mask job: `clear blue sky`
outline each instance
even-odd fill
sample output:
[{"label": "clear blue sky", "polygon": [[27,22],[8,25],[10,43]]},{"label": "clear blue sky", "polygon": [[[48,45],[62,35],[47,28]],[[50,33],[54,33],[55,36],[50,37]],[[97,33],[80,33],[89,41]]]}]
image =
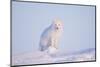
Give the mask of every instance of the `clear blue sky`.
[{"label": "clear blue sky", "polygon": [[85,6],[66,5],[51,4],[37,3],[17,2],[13,2],[12,5],[12,53],[14,54],[26,52],[30,52],[38,50],[39,44],[39,40],[42,33],[45,28],[49,26],[52,22],[54,18],[58,17],[59,18],[63,21],[64,27],[64,31],[61,40],[59,44],[59,51],[65,51],[67,53],[77,51],[83,50],[89,48],[95,48],[95,7]]}]

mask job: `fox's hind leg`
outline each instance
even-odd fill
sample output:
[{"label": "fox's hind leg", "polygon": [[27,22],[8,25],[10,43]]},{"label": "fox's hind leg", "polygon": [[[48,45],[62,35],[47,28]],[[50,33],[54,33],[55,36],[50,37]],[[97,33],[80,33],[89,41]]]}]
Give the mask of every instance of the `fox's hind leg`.
[{"label": "fox's hind leg", "polygon": [[40,42],[40,51],[46,51],[44,50],[48,49],[49,45],[47,39],[42,39]]}]

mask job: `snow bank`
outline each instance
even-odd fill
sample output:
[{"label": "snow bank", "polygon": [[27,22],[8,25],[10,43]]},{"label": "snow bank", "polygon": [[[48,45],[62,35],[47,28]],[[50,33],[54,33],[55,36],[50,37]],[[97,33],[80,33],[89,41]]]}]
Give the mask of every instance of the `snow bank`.
[{"label": "snow bank", "polygon": [[95,60],[95,49],[91,49],[93,50],[87,50],[83,51],[70,54],[64,54],[56,56],[51,56],[47,53],[45,52],[41,52],[39,51],[35,52],[31,53],[33,52],[29,53],[26,53],[12,56],[12,65],[25,65],[29,64],[27,65],[32,64],[39,64],[52,63],[68,62],[72,62],[83,61],[90,61]]}]

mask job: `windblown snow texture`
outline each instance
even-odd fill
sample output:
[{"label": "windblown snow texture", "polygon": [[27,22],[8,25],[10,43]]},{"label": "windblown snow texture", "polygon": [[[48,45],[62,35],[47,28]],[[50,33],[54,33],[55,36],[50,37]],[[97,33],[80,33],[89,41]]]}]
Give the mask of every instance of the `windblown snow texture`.
[{"label": "windblown snow texture", "polygon": [[54,63],[68,62],[72,62],[85,61],[94,61],[95,59],[95,49],[93,48],[89,49],[88,49],[81,51],[77,52],[68,54],[64,54],[64,53],[60,55],[60,54],[57,56],[53,56],[53,57],[44,52],[39,52],[41,51],[34,52],[32,53],[33,52],[29,53],[25,53],[17,55],[12,56],[12,65],[25,65],[29,64],[27,65],[32,64],[39,64]]}]

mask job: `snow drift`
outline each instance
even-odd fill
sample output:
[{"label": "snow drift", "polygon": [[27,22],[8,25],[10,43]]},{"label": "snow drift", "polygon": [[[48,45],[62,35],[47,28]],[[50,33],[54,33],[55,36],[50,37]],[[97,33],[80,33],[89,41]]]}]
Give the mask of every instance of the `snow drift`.
[{"label": "snow drift", "polygon": [[61,54],[54,56],[47,55],[49,54],[45,52],[39,52],[41,51],[34,52],[26,53],[15,55],[12,56],[12,65],[25,65],[29,64],[27,65],[32,64],[40,64],[55,63],[66,62],[70,62],[85,61],[91,61],[95,60],[95,48],[90,48],[92,49],[89,49],[77,52],[68,54],[64,53],[60,55]]}]

